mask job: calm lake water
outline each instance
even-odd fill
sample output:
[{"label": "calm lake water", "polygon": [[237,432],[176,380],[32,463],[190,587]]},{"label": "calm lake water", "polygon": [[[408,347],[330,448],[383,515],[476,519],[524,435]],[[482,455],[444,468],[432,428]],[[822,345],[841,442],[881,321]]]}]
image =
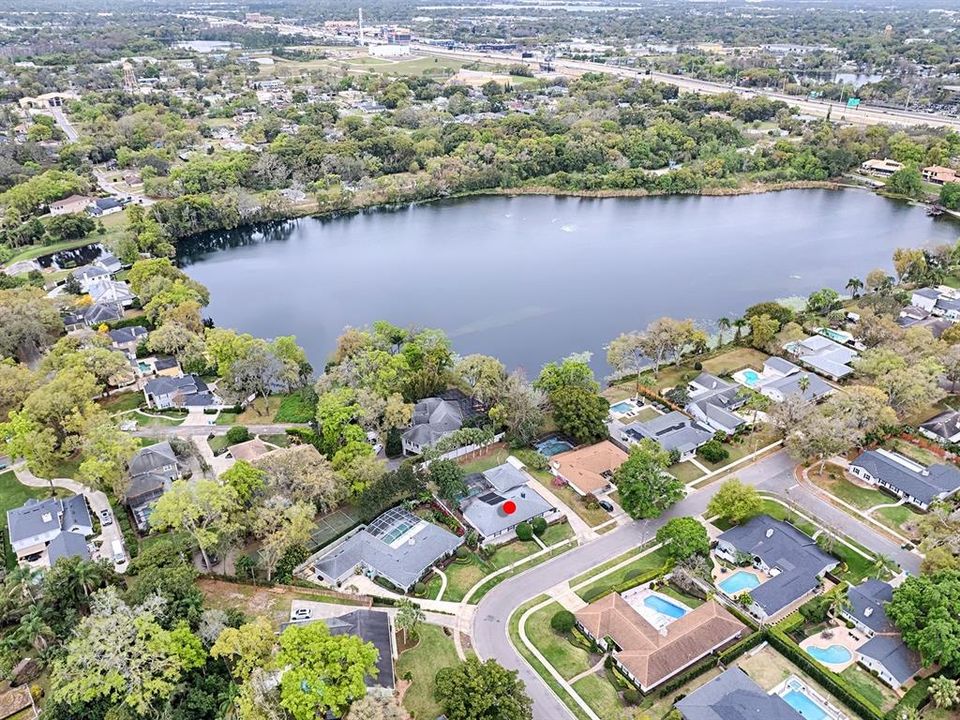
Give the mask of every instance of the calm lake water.
[{"label": "calm lake water", "polygon": [[343,327],[385,319],[402,326],[415,325],[445,329],[461,354],[479,352],[498,356],[510,367],[522,366],[533,376],[543,363],[583,349],[594,353],[598,372],[606,372],[603,347],[621,331],[640,329],[659,316],[691,317],[708,324],[723,316],[738,316],[748,305],[762,300],[806,295],[822,286],[842,290],[848,279],[878,267],[890,268],[893,248],[955,242],[960,225],[927,217],[923,210],[860,191],[803,190],[733,197],[689,197],[586,199],[525,196],[470,198],[325,220],[306,219],[203,236],[179,244],[183,268],[212,291],[208,314],[220,325],[263,336],[295,334],[317,368],[322,367]]}]

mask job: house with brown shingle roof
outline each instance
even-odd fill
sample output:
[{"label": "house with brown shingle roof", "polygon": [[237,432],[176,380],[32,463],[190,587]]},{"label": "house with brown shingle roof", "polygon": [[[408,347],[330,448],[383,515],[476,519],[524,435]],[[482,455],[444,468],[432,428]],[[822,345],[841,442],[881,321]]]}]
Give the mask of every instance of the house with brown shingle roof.
[{"label": "house with brown shingle roof", "polygon": [[576,613],[577,626],[604,648],[612,651],[613,660],[621,671],[645,693],[707,656],[739,638],[748,629],[745,625],[715,602],[710,600],[673,621],[658,628],[651,624],[618,593],[611,593],[585,607]]},{"label": "house with brown shingle roof", "polygon": [[627,453],[610,441],[605,440],[589,446],[557,454],[551,458],[551,469],[554,476],[565,481],[581,495],[600,494],[612,489],[612,479],[614,471],[628,459]]}]

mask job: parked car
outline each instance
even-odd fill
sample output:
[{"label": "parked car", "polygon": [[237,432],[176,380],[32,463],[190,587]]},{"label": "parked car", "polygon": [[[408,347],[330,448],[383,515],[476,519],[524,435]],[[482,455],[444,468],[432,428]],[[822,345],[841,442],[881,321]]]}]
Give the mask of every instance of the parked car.
[{"label": "parked car", "polygon": [[292,620],[304,620],[312,618],[312,609],[305,607],[299,607],[294,610],[292,614]]},{"label": "parked car", "polygon": [[606,500],[599,500],[598,503],[600,507],[604,510],[608,512],[614,512],[614,507],[612,503]]},{"label": "parked car", "polygon": [[99,516],[102,526],[105,527],[109,526],[113,524],[113,518],[110,509],[104,509],[99,512]]}]

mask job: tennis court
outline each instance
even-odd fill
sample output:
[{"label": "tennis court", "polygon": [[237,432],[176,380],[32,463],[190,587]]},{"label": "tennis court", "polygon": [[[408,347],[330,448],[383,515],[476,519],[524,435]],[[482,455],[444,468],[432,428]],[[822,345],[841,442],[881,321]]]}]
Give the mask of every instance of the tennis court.
[{"label": "tennis court", "polygon": [[315,522],[316,527],[311,534],[311,538],[307,545],[307,549],[312,552],[332,542],[360,523],[360,517],[352,507],[338,509],[318,518]]}]

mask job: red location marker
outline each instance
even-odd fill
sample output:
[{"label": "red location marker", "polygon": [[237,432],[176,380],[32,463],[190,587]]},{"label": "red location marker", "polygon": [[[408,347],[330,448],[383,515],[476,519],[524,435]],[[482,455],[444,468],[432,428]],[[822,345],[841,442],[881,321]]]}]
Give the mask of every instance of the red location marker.
[{"label": "red location marker", "polygon": [[510,515],[516,512],[517,508],[516,503],[512,500],[507,500],[501,506],[503,511],[506,515]]}]

